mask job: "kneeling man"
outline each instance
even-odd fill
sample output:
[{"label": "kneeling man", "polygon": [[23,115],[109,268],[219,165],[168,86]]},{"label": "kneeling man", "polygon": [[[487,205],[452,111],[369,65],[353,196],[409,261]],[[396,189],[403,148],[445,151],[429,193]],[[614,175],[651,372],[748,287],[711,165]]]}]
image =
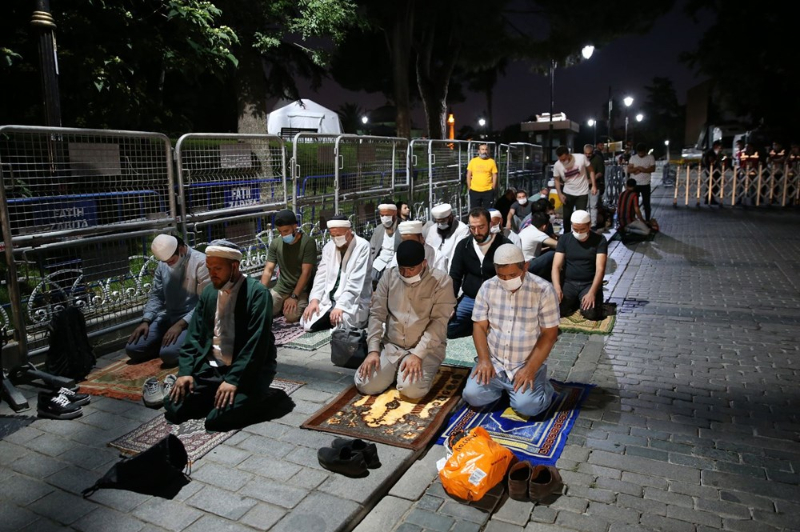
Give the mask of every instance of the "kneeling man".
[{"label": "kneeling man", "polygon": [[276,371],[276,349],[272,330],[272,299],[268,290],[255,278],[244,276],[238,268],[243,254],[236,245],[226,240],[215,240],[204,250],[211,283],[203,292],[190,322],[186,338],[179,355],[179,373],[165,405],[167,421],[177,424],[190,419],[206,418],[205,427],[211,431],[226,431],[236,429],[258,421],[268,390]]},{"label": "kneeling man", "polygon": [[558,337],[559,313],[558,300],[553,286],[548,282],[528,272],[528,265],[521,250],[512,244],[503,244],[494,253],[494,263],[497,275],[483,283],[476,297],[472,318],[474,322],[473,337],[477,353],[477,362],[463,392],[463,399],[472,406],[479,407],[488,405],[499,399],[504,392],[509,395],[511,408],[518,414],[528,417],[535,416],[548,408],[554,391],[547,377],[546,361]]},{"label": "kneeling man", "polygon": [[355,385],[361,393],[371,395],[382,393],[396,381],[398,390],[405,398],[416,399],[424,397],[430,389],[439,367],[445,357],[447,323],[456,303],[451,280],[447,273],[430,267],[426,259],[424,246],[416,241],[408,240],[401,243],[397,252],[398,267],[387,269],[379,282],[371,304],[368,331],[368,355],[355,374]]}]

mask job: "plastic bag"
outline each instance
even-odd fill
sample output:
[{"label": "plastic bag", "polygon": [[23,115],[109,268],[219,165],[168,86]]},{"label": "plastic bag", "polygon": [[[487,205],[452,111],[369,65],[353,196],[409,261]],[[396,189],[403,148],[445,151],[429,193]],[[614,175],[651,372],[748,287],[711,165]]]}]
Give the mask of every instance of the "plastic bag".
[{"label": "plastic bag", "polygon": [[481,427],[476,427],[465,436],[453,444],[452,453],[444,467],[439,473],[444,489],[451,495],[467,501],[478,501],[492,488],[504,479],[507,470],[514,457],[510,450],[493,441],[486,430]]}]

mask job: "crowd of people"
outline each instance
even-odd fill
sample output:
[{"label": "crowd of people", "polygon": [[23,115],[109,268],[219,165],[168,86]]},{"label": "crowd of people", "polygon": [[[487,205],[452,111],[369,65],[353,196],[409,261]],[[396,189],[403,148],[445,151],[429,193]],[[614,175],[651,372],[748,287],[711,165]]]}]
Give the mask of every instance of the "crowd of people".
[{"label": "crowd of people", "polygon": [[[154,378],[145,383],[144,398],[152,407],[164,403],[168,422],[205,417],[208,430],[226,430],[256,421],[276,369],[277,357],[272,329],[272,319],[282,315],[287,323],[298,322],[307,332],[339,328],[362,332],[366,340],[366,355],[354,375],[355,385],[362,394],[380,394],[393,384],[405,398],[420,399],[430,390],[450,339],[472,336],[477,360],[462,396],[470,404],[480,408],[506,393],[516,413],[532,417],[547,409],[552,393],[547,376],[547,359],[557,338],[559,319],[578,311],[588,320],[603,320],[603,281],[607,252],[607,238],[593,230],[589,196],[601,194],[602,175],[588,154],[572,154],[560,147],[554,194],[546,187],[530,199],[526,190],[506,190],[499,199],[495,194],[497,179],[495,164],[484,150],[471,162],[468,180],[480,203],[472,207],[464,223],[447,203],[431,207],[429,220],[414,220],[406,202],[383,202],[377,208],[380,224],[368,240],[355,233],[349,219],[339,214],[326,221],[329,238],[318,257],[314,241],[300,230],[296,213],[284,209],[274,216],[276,235],[269,244],[266,264],[260,279],[244,275],[239,268],[243,252],[228,240],[211,241],[202,254],[173,235],[158,235],[151,246],[158,263],[152,291],[141,324],[128,339],[127,354],[136,361],[161,356],[165,364],[178,364],[178,372],[161,383]],[[554,204],[559,199],[564,207],[564,234],[554,231]]]}]

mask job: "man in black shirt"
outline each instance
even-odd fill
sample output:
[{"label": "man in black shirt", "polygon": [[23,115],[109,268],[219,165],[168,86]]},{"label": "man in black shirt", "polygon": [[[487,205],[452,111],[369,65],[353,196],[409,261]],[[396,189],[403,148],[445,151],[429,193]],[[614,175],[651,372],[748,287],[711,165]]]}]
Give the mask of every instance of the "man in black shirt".
[{"label": "man in black shirt", "polygon": [[552,269],[552,281],[560,302],[560,312],[562,317],[567,317],[579,309],[584,318],[595,321],[603,319],[603,297],[602,284],[607,259],[608,245],[606,239],[601,235],[590,231],[591,218],[587,211],[577,209],[571,216],[571,232],[562,236],[558,241]]}]

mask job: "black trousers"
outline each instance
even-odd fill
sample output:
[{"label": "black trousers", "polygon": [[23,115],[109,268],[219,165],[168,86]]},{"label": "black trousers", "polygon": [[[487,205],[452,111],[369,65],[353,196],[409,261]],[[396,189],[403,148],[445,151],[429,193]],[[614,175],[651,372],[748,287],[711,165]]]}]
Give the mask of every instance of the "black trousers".
[{"label": "black trousers", "polygon": [[587,210],[589,195],[576,196],[564,194],[566,200],[563,207],[563,225],[564,229],[563,233],[566,234],[571,231],[571,214],[576,210]]},{"label": "black trousers", "polygon": [[528,271],[552,283],[552,266],[555,254],[555,250],[550,250],[543,253],[539,256],[531,260],[529,263]]},{"label": "black trousers", "polygon": [[648,223],[651,218],[651,184],[645,185],[637,185],[635,188],[635,192],[641,195],[641,198],[645,219]]},{"label": "black trousers", "polygon": [[469,189],[470,208],[482,207],[485,209],[493,208],[495,197],[494,190],[478,192]]},{"label": "black trousers", "polygon": [[[562,286],[562,290],[563,296],[560,305],[560,316],[565,317],[572,315],[576,310],[580,309],[581,304],[581,300],[586,294],[590,292],[592,283],[591,281],[582,282],[565,280]],[[595,303],[594,308],[587,310],[580,310],[582,316],[587,320],[598,321],[603,319],[603,291],[601,286],[594,295]]]}]

